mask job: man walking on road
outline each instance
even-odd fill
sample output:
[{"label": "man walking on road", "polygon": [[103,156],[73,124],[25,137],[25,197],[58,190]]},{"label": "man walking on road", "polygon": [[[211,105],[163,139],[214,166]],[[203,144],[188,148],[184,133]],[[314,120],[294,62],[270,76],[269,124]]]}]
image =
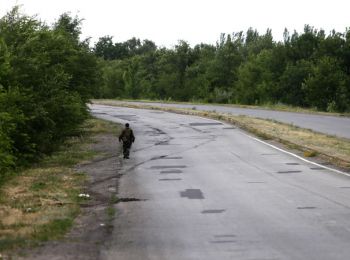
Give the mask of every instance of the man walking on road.
[{"label": "man walking on road", "polygon": [[119,136],[119,142],[122,141],[123,143],[123,151],[124,159],[129,159],[130,149],[132,144],[135,140],[135,135],[134,137],[133,130],[129,127],[129,123],[126,123],[124,128]]}]

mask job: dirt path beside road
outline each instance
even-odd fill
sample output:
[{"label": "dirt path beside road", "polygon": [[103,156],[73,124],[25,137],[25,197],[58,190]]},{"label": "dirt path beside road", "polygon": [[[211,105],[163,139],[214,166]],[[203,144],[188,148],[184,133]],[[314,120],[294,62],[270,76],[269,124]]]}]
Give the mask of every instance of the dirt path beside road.
[{"label": "dirt path beside road", "polygon": [[37,248],[25,252],[21,252],[21,256],[17,259],[52,259],[85,259],[98,259],[100,251],[108,240],[113,228],[112,221],[114,214],[112,205],[116,202],[116,194],[118,191],[119,170],[121,166],[120,150],[121,148],[115,135],[103,133],[96,136],[95,141],[92,145],[93,150],[102,154],[102,155],[87,163],[81,164],[76,167],[77,172],[84,172],[88,177],[88,184],[84,194],[88,194],[90,198],[85,200],[82,206],[82,212],[76,220],[73,228],[62,240],[47,242]]}]

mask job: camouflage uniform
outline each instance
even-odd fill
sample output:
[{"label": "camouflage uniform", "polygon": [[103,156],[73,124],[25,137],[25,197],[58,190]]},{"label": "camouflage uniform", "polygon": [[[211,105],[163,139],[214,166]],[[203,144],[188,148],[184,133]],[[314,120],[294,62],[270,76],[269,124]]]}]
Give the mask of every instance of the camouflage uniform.
[{"label": "camouflage uniform", "polygon": [[125,127],[119,136],[119,141],[122,141],[123,143],[123,151],[124,159],[129,159],[130,149],[132,144],[135,140],[135,137],[131,128],[129,128],[129,124],[126,124]]}]

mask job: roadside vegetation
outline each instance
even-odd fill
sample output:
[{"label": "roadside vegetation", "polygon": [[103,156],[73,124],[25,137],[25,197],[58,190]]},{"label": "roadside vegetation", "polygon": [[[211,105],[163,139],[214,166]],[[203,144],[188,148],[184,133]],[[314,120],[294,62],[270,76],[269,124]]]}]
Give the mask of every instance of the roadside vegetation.
[{"label": "roadside vegetation", "polygon": [[92,144],[96,141],[94,137],[99,134],[107,133],[111,133],[115,134],[117,128],[116,125],[105,121],[94,119],[88,119],[79,131],[80,135],[67,139],[59,149],[51,155],[46,157],[39,163],[29,168],[20,171],[6,182],[0,189],[0,252],[5,253],[9,250],[21,247],[26,247],[35,245],[43,241],[60,238],[69,230],[73,223],[74,219],[80,211],[80,205],[90,198],[81,194],[85,195],[85,190],[88,180],[86,175],[82,172],[78,172],[73,168],[79,163],[87,162],[99,154],[92,150]]},{"label": "roadside vegetation", "polygon": [[79,127],[89,115],[86,103],[90,97],[94,96],[99,77],[97,58],[89,49],[88,42],[79,40],[80,30],[80,20],[64,14],[59,17],[56,23],[51,26],[45,25],[37,17],[30,17],[20,13],[19,8],[15,7],[6,15],[0,19],[0,185],[19,168],[28,166],[54,151],[68,137],[76,135]]},{"label": "roadside vegetation", "polygon": [[102,75],[103,81],[99,94],[101,98],[144,99],[150,100],[179,101],[266,106],[274,108],[297,107],[328,112],[350,112],[350,31],[348,27],[343,33],[334,31],[329,32],[306,25],[303,32],[290,32],[285,29],[283,41],[278,42],[273,39],[271,29],[262,35],[252,28],[231,34],[222,34],[216,45],[202,43],[192,47],[186,41],[180,41],[171,49],[156,46],[154,42],[147,40],[142,41],[136,38],[123,42],[114,42],[111,36],[101,37],[94,47],[95,54],[101,58]]},{"label": "roadside vegetation", "polygon": [[172,107],[161,107],[150,104],[150,105],[133,104],[113,101],[114,100],[95,100],[94,103],[108,105],[122,106],[136,108],[156,109],[170,112],[207,117],[231,123],[265,140],[274,140],[285,145],[291,149],[295,149],[301,152],[303,157],[312,157],[319,156],[322,160],[350,171],[350,140],[343,138],[317,133],[311,130],[298,127],[293,125],[282,123],[276,121],[250,117],[248,116],[236,116],[231,114],[219,113],[214,111],[210,112],[191,109],[183,109]]}]

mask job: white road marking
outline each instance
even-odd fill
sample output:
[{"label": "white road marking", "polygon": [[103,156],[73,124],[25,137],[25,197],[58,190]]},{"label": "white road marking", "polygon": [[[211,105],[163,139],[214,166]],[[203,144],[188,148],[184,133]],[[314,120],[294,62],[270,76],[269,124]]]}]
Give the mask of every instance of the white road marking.
[{"label": "white road marking", "polygon": [[[259,139],[243,132],[240,132],[244,135],[254,140],[264,144],[272,148],[284,153],[292,156],[310,164],[326,169],[330,171],[350,177],[350,174],[333,168],[328,167],[306,159],[296,154],[292,153],[273,145]],[[217,122],[220,122],[225,124],[232,125],[225,122],[213,119],[210,119]],[[207,119],[209,118],[203,117],[200,118]]]},{"label": "white road marking", "polygon": [[256,138],[244,133],[241,133],[252,139],[264,144],[273,148],[281,152],[285,153],[301,160],[310,164],[323,168],[336,173],[344,175],[350,177],[350,174],[339,170],[328,167],[306,159],[302,157],[291,152],[289,152],[273,145]]}]

